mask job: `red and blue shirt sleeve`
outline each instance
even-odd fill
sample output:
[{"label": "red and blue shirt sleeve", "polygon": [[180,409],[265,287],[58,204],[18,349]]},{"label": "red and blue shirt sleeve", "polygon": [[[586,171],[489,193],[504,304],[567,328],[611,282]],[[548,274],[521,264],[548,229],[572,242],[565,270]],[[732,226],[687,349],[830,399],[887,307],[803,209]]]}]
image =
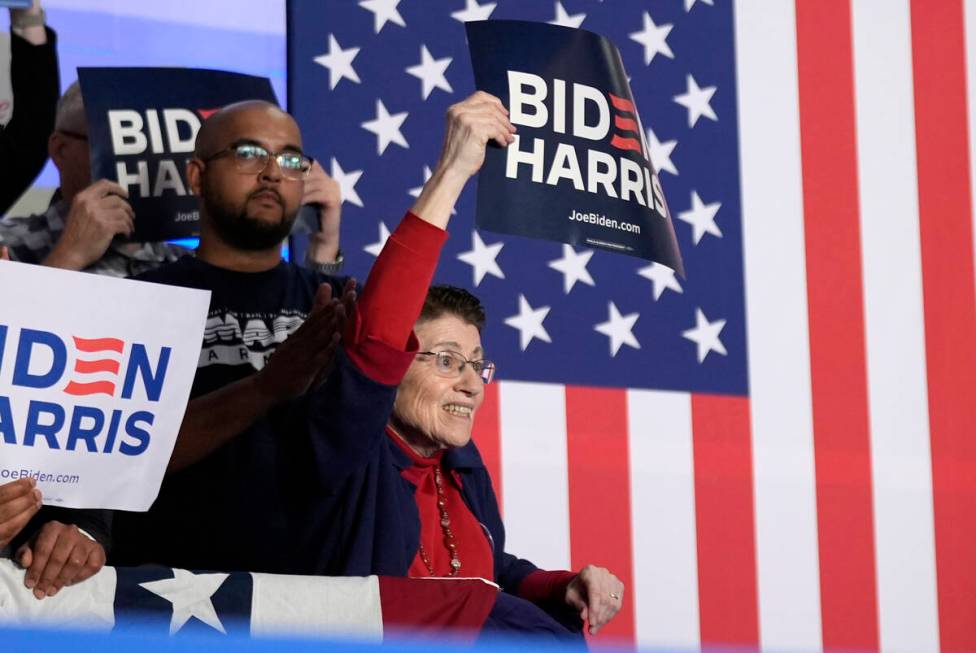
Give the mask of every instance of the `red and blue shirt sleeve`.
[{"label": "red and blue shirt sleeve", "polygon": [[412,330],[419,315],[438,262],[440,252],[447,239],[447,232],[408,212],[391,236],[375,262],[353,312],[346,324],[344,338],[345,352],[360,371],[373,380],[389,385],[399,384],[419,346]]}]

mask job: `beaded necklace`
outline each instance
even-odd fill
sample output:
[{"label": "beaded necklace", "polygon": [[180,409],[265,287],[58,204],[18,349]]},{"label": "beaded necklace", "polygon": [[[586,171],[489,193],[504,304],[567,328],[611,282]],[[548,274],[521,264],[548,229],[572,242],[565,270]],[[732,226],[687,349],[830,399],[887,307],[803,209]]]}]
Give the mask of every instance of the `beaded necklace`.
[{"label": "beaded necklace", "polygon": [[[437,503],[440,514],[440,522],[444,535],[444,544],[450,553],[451,559],[450,563],[452,569],[449,576],[457,576],[461,568],[461,563],[457,550],[456,540],[451,528],[451,522],[446,508],[447,504],[446,497],[443,487],[443,480],[439,465],[434,467],[434,481],[438,498]],[[422,560],[430,575],[435,576],[435,572],[422,542],[419,546],[419,552]]]}]

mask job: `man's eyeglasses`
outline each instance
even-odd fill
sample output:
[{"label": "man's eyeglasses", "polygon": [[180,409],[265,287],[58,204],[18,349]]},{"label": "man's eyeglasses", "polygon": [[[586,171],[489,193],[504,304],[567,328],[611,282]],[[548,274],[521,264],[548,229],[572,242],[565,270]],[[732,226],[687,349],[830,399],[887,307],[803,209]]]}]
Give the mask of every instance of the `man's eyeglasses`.
[{"label": "man's eyeglasses", "polygon": [[205,163],[224,156],[229,156],[233,157],[237,170],[243,173],[256,174],[264,170],[273,156],[285,179],[302,180],[308,175],[313,163],[313,159],[299,152],[288,150],[275,153],[271,153],[262,146],[252,143],[238,143],[215,153],[204,159]]},{"label": "man's eyeglasses", "polygon": [[480,377],[484,384],[490,383],[495,373],[495,364],[488,360],[469,360],[459,353],[454,351],[447,350],[439,352],[427,351],[417,353],[418,356],[433,357],[435,370],[439,375],[449,378],[456,378],[460,377],[466,365],[470,365],[475,372]]}]

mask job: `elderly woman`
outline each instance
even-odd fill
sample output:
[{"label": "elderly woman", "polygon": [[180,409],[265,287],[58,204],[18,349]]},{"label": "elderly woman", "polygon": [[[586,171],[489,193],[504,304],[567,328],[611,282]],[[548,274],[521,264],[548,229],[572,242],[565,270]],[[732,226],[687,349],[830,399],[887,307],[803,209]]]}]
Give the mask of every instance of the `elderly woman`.
[{"label": "elderly woman", "polygon": [[[606,569],[587,565],[580,573],[544,571],[505,552],[505,534],[489,476],[471,437],[472,427],[495,366],[486,360],[480,337],[485,315],[478,300],[465,291],[447,287],[429,288],[452,208],[467,180],[480,169],[489,140],[503,147],[514,141],[514,130],[501,103],[491,95],[478,93],[449,110],[444,148],[438,166],[413,207],[390,238],[374,266],[357,305],[346,324],[344,342],[326,386],[312,398],[310,448],[296,464],[313,465],[299,480],[301,500],[313,503],[300,509],[305,523],[298,563],[324,575],[386,575],[424,577],[480,577],[497,582],[506,593],[537,604],[555,615],[568,612],[578,631],[585,619],[594,635],[620,609],[624,585]],[[518,604],[522,610],[537,610],[532,604]]]}]

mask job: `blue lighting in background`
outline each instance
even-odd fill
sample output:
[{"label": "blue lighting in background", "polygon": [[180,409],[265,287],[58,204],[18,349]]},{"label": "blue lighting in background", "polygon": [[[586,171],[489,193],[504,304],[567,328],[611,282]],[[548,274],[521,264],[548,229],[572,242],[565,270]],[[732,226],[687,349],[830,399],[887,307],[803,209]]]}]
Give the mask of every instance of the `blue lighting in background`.
[{"label": "blue lighting in background", "polygon": [[[167,241],[170,244],[193,250],[197,249],[199,245],[199,238],[187,238],[185,239],[178,239]],[[290,261],[290,252],[288,243],[286,242],[282,248],[282,258],[287,261]]]}]

